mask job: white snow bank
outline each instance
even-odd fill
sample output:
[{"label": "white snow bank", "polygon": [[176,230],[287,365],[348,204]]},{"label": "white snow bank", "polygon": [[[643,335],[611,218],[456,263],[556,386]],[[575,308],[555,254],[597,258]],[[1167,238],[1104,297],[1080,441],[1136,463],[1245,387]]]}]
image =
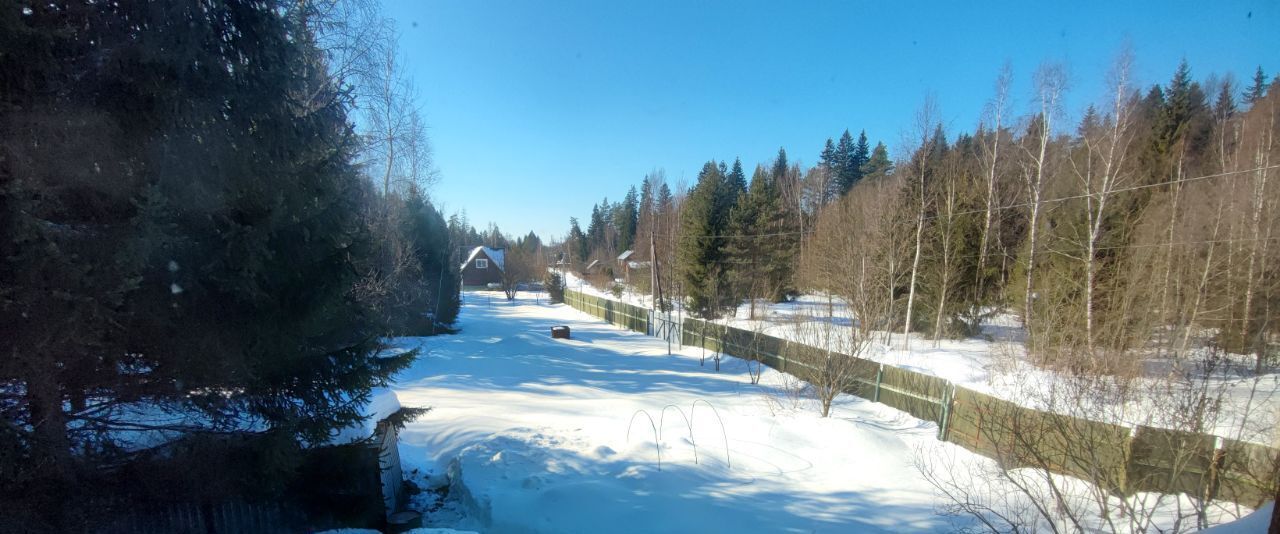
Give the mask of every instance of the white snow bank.
[{"label": "white snow bank", "polygon": [[394,390],[382,387],[371,390],[369,403],[364,407],[361,413],[363,420],[351,426],[335,431],[329,443],[335,445],[341,445],[355,442],[366,439],[372,436],[378,422],[389,417],[401,409],[401,405]]}]

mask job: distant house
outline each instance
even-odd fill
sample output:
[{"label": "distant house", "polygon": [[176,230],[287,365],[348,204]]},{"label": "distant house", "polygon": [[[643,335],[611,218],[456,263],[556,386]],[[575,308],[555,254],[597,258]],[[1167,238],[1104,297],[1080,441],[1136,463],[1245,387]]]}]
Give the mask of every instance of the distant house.
[{"label": "distant house", "polygon": [[466,260],[460,267],[463,286],[484,286],[501,283],[505,254],[504,250],[480,246],[472,249]]},{"label": "distant house", "polygon": [[583,273],[590,274],[594,273],[596,268],[600,267],[600,262],[597,258],[597,260],[593,260],[583,269]]},{"label": "distant house", "polygon": [[628,283],[630,282],[630,270],[631,266],[634,262],[629,261],[634,255],[634,250],[626,250],[615,259],[620,267],[619,271],[623,274],[622,279]]}]

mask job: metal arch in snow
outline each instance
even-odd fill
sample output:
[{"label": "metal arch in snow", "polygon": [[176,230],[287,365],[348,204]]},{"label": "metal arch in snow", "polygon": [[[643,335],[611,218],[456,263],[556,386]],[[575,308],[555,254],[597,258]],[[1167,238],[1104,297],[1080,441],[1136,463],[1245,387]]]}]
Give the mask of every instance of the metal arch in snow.
[{"label": "metal arch in snow", "polygon": [[627,429],[627,442],[630,443],[630,433],[636,417],[637,416],[643,413],[649,421],[654,435],[655,451],[656,449],[658,470],[661,471],[661,459],[660,440],[657,428],[650,414],[648,412],[642,409],[636,411],[633,415]]},{"label": "metal arch in snow", "polygon": [[727,467],[731,469],[732,467],[730,459],[730,454],[727,439],[727,432],[723,421],[716,408],[712,404],[705,400],[701,399],[695,399],[691,405],[690,419],[694,419],[696,415],[695,410],[699,402],[708,406],[716,417],[721,427],[723,440],[725,448],[726,460]]},{"label": "metal arch in snow", "polygon": [[692,424],[690,418],[685,416],[681,408],[673,404],[669,404],[664,406],[661,413],[658,427],[659,431],[658,434],[660,439],[665,426],[664,421],[668,409],[674,408],[680,415],[685,422],[689,433],[689,438],[692,445],[695,459],[695,464],[699,464],[696,441],[694,437]]}]

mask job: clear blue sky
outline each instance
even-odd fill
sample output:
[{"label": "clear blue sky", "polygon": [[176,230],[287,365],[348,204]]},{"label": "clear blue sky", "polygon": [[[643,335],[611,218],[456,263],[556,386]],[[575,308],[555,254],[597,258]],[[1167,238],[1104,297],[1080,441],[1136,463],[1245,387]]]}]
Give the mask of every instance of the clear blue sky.
[{"label": "clear blue sky", "polygon": [[741,157],[747,169],[771,159],[782,146],[793,160],[812,165],[825,140],[849,128],[895,148],[927,93],[935,94],[950,133],[974,128],[1002,63],[1009,60],[1015,73],[1014,111],[1028,110],[1032,72],[1043,60],[1067,63],[1072,81],[1066,107],[1073,118],[1088,103],[1100,100],[1104,73],[1127,38],[1136,54],[1136,78],[1145,85],[1166,81],[1184,56],[1197,77],[1231,74],[1243,83],[1260,64],[1269,75],[1280,69],[1280,1],[1123,2],[823,2],[583,1],[567,2],[434,0],[386,2],[401,34],[401,49],[420,93],[441,180],[431,193],[447,214],[465,208],[472,223],[482,229],[492,220],[507,234],[537,233],[545,238],[564,236],[570,215],[586,221],[592,204],[606,196],[616,202],[651,169],[664,168],[670,181],[693,180],[703,161]]}]

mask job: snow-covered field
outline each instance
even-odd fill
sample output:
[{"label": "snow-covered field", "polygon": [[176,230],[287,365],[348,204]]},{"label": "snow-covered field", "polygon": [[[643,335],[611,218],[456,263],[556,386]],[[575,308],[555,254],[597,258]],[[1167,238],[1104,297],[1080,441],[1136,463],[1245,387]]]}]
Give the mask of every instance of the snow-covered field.
[{"label": "snow-covered field", "polygon": [[[492,532],[890,532],[950,531],[970,520],[936,513],[944,502],[913,466],[917,454],[949,458],[962,472],[991,465],[989,461],[935,438],[936,427],[884,406],[852,397],[840,397],[831,418],[822,419],[786,376],[766,370],[759,386],[751,384],[743,361],[726,359],[720,372],[699,365],[698,348],[668,356],[665,342],[614,327],[563,305],[550,305],[523,294],[514,305],[481,293],[466,294],[459,335],[400,340],[400,346],[425,349],[414,367],[398,376],[393,388],[404,406],[432,406],[432,412],[407,426],[401,436],[401,456],[407,471],[419,470],[418,481],[450,481],[448,497],[427,518],[428,525]],[[556,324],[571,326],[572,340],[551,340],[548,329]]]},{"label": "snow-covered field", "polygon": [[[907,343],[899,331],[870,347],[860,357],[945,379],[959,386],[1041,410],[1064,411],[1078,408],[1073,404],[1061,404],[1062,392],[1053,390],[1054,383],[1062,387],[1058,376],[1027,362],[1017,317],[1000,314],[984,325],[984,338],[932,340],[913,334]],[[1251,358],[1234,355],[1235,367],[1218,369],[1208,381],[1206,390],[1211,397],[1221,396],[1221,412],[1212,422],[1214,435],[1271,445],[1280,444],[1280,371],[1253,376]],[[846,328],[853,319],[848,307],[839,300],[816,295],[803,295],[795,301],[777,304],[764,301],[757,301],[754,319],[747,305],[739,306],[735,315],[718,321],[729,326],[805,343],[796,326],[807,323],[829,321]],[[1137,391],[1125,404],[1102,406],[1105,399],[1096,398],[1099,404],[1072,415],[1120,424],[1178,428],[1168,391],[1154,386]],[[644,307],[651,307],[650,297],[626,289],[620,298],[599,290],[569,272],[566,277],[569,289]],[[1153,376],[1160,377],[1169,370],[1169,361],[1152,360],[1144,363]],[[835,331],[838,336],[848,335],[842,328]],[[1151,394],[1143,399],[1142,392]]]}]

